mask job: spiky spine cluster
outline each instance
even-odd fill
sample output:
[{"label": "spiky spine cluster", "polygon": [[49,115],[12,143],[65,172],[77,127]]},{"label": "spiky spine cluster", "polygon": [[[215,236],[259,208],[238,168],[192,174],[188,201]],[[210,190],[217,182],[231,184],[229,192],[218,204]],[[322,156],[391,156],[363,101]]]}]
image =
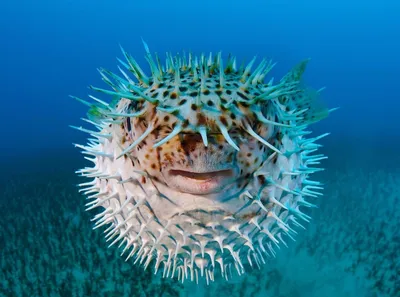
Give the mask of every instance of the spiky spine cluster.
[{"label": "spiky spine cluster", "polygon": [[[289,226],[289,222],[302,226],[296,219],[309,221],[309,217],[299,210],[300,206],[313,207],[304,197],[318,197],[321,183],[308,180],[308,175],[321,169],[308,167],[326,158],[322,155],[309,155],[320,146],[314,142],[327,134],[311,139],[303,139],[309,132],[303,131],[307,125],[323,117],[327,113],[313,108],[313,98],[298,87],[306,62],[298,65],[276,85],[262,83],[274,64],[265,60],[251,73],[255,58],[247,66],[237,69],[235,58],[230,57],[224,69],[220,53],[215,57],[177,57],[167,54],[166,67],[162,66],[157,56],[154,60],[145,43],[146,57],[152,73],[151,77],[147,76],[132,57],[123,50],[127,63],[120,61],[137,79],[137,84],[120,68],[123,78],[105,70],[100,71],[104,81],[112,87],[112,91],[91,87],[97,91],[117,97],[117,101],[110,104],[91,96],[98,103],[94,104],[75,98],[91,107],[88,122],[94,124],[100,131],[93,131],[78,127],[74,127],[93,136],[87,146],[76,145],[95,158],[86,158],[95,163],[95,167],[83,169],[77,172],[95,180],[81,184],[83,193],[94,201],[88,203],[89,209],[103,207],[105,211],[95,216],[96,228],[110,224],[106,231],[108,240],[114,239],[111,245],[121,240],[121,245],[126,244],[123,253],[132,248],[128,258],[136,254],[136,260],[147,267],[155,258],[155,270],[164,263],[164,276],[178,276],[182,281],[189,277],[197,280],[199,272],[208,281],[214,279],[214,271],[218,265],[223,277],[228,278],[233,266],[242,275],[246,263],[259,265],[265,262],[264,257],[275,254],[272,244],[285,243],[281,235],[297,233]],[[173,115],[174,119],[171,133],[155,144],[154,147],[163,145],[181,132],[200,133],[204,146],[208,145],[207,132],[219,132],[234,149],[241,150],[228,131],[236,129],[256,139],[265,145],[270,151],[260,168],[253,173],[252,182],[235,198],[247,201],[237,212],[250,207],[257,207],[258,215],[248,221],[230,223],[234,218],[226,218],[220,223],[225,232],[216,232],[215,226],[193,227],[197,223],[186,218],[181,219],[190,225],[183,229],[175,222],[159,220],[154,214],[151,203],[153,196],[163,197],[152,188],[143,194],[132,194],[130,186],[138,182],[141,176],[148,176],[145,168],[131,168],[120,157],[125,155],[129,157],[134,148],[150,135],[165,114]],[[113,127],[131,118],[140,118],[155,110],[154,117],[147,124],[147,129],[131,143],[122,148]],[[280,140],[267,140],[260,136],[252,127],[254,123],[261,123],[271,131],[278,130],[281,134]],[[196,90],[196,97],[186,93],[189,87]],[[229,121],[225,116],[228,112],[235,115]],[[170,96],[162,96],[167,90]],[[152,93],[157,88],[160,92]],[[233,198],[227,197],[226,202]]]}]

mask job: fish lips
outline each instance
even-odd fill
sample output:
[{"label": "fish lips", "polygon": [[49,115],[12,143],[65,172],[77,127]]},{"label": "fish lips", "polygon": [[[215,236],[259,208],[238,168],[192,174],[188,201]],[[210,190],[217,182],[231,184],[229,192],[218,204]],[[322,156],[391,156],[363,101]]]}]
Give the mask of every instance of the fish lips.
[{"label": "fish lips", "polygon": [[199,195],[204,195],[222,191],[226,186],[233,183],[237,177],[237,170],[234,168],[227,168],[221,169],[213,168],[209,168],[201,170],[195,170],[188,168],[184,169],[172,168],[173,169],[168,169],[164,177],[168,186],[181,192]]}]

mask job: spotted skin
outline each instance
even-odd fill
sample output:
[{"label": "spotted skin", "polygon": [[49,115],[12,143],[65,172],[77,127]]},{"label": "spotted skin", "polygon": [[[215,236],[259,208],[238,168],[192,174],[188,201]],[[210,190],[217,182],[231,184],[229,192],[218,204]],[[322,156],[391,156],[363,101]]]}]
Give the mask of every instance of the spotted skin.
[{"label": "spotted skin", "polygon": [[300,63],[277,84],[263,82],[274,64],[264,60],[251,72],[254,61],[244,68],[237,69],[235,58],[229,57],[224,69],[221,55],[183,58],[167,56],[165,67],[161,67],[158,59],[154,59],[145,43],[146,55],[153,75],[147,77],[135,61],[123,50],[127,63],[121,62],[137,79],[136,83],[121,69],[122,78],[104,69],[101,76],[113,90],[93,89],[116,97],[110,104],[96,98],[96,104],[90,104],[78,98],[82,102],[91,106],[89,119],[101,132],[77,128],[94,136],[87,146],[80,146],[95,165],[78,171],[83,175],[92,178],[91,182],[83,183],[83,192],[93,200],[88,203],[88,209],[100,208],[104,210],[95,216],[95,229],[107,225],[106,238],[113,244],[120,241],[127,258],[132,257],[146,268],[151,265],[157,270],[162,269],[163,276],[176,277],[180,280],[205,278],[207,282],[214,280],[216,273],[227,279],[233,269],[240,275],[251,267],[259,266],[275,255],[274,247],[290,238],[297,232],[293,228],[310,219],[301,208],[314,206],[304,199],[320,196],[321,183],[308,180],[309,175],[318,170],[308,165],[318,164],[323,155],[309,155],[320,146],[314,143],[318,138],[305,139],[305,126],[326,116],[328,111],[316,104],[317,93],[301,87],[300,81],[306,62]]}]

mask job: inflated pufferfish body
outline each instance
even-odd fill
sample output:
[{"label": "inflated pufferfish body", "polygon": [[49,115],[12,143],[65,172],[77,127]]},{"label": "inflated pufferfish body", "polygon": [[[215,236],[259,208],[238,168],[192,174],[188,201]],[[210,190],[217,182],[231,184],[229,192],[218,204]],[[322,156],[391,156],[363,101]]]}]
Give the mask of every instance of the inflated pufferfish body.
[{"label": "inflated pufferfish body", "polygon": [[112,90],[92,89],[115,97],[110,104],[91,96],[96,102],[92,104],[76,98],[91,107],[88,119],[99,131],[94,131],[79,127],[74,127],[89,134],[93,137],[86,146],[77,145],[94,165],[77,171],[92,180],[82,184],[82,192],[92,200],[87,205],[89,210],[99,207],[103,210],[95,216],[95,228],[108,225],[106,239],[113,244],[119,242],[128,258],[132,257],[146,268],[151,264],[157,271],[161,266],[164,277],[178,277],[179,280],[205,278],[208,283],[217,273],[227,280],[235,270],[239,275],[249,268],[265,263],[267,258],[275,255],[274,248],[295,234],[294,226],[301,226],[301,221],[309,221],[310,217],[301,208],[314,206],[306,198],[320,196],[321,184],[308,178],[309,174],[322,169],[309,167],[326,157],[322,155],[311,155],[320,145],[313,142],[328,134],[306,139],[306,126],[326,116],[329,111],[318,106],[318,92],[302,89],[300,80],[307,61],[300,63],[276,84],[264,82],[264,78],[274,65],[265,59],[251,72],[255,58],[245,67],[237,68],[235,58],[229,57],[224,67],[220,52],[217,56],[174,56],[167,54],[166,65],[162,66],[158,57],[153,58],[145,43],[146,57],[151,69],[151,76],[147,76],[132,57],[123,50],[127,62],[119,62],[136,77],[136,82],[121,68],[121,77],[101,68],[100,73]]}]

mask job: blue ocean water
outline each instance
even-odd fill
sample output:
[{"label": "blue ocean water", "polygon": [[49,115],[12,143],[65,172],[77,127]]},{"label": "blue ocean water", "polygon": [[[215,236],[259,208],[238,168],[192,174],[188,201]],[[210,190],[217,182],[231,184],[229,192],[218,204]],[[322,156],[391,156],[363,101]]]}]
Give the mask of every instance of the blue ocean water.
[{"label": "blue ocean water", "polygon": [[[400,236],[398,227],[400,222],[400,156],[399,84],[400,52],[400,1],[285,1],[281,0],[217,1],[72,1],[17,1],[5,0],[0,3],[0,66],[1,98],[0,121],[3,127],[0,140],[1,165],[0,210],[2,217],[0,224],[0,273],[0,296],[214,296],[223,292],[235,296],[400,296]],[[96,68],[103,67],[116,71],[116,57],[122,58],[119,43],[141,64],[146,64],[141,38],[147,41],[152,52],[181,51],[234,53],[241,60],[249,61],[254,55],[271,58],[278,62],[273,75],[279,78],[302,59],[312,58],[304,77],[307,84],[317,88],[325,87],[323,98],[329,107],[341,107],[326,119],[311,127],[317,133],[332,132],[323,142],[323,152],[330,157],[323,163],[326,170],[318,175],[327,186],[318,208],[313,211],[313,221],[289,248],[280,250],[277,257],[262,270],[227,283],[217,282],[208,287],[180,286],[173,280],[160,280],[122,260],[117,249],[108,249],[100,233],[92,230],[89,215],[83,212],[84,202],[74,185],[79,181],[73,172],[82,166],[81,155],[73,148],[72,143],[85,143],[85,136],[69,128],[85,115],[86,107],[69,98],[70,94],[86,99],[89,85],[105,87]]]}]

